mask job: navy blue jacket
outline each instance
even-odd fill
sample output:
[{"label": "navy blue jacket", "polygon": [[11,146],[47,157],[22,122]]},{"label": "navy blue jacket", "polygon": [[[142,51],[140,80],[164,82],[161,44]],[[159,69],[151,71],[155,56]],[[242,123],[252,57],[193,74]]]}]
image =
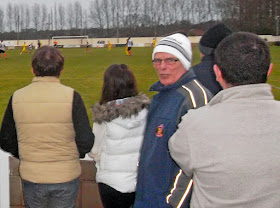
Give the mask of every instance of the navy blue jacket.
[{"label": "navy blue jacket", "polygon": [[[202,86],[195,78],[195,73],[191,70],[185,73],[177,82],[169,86],[164,86],[159,82],[155,83],[150,89],[150,91],[158,91],[159,93],[154,96],[149,110],[146,128],[141,152],[135,202],[134,208],[163,208],[172,207],[166,202],[166,198],[170,191],[173,187],[176,177],[180,171],[180,169],[170,156],[168,148],[168,140],[176,130],[182,116],[187,113],[188,109],[202,106],[209,101],[212,95],[209,91]],[[183,207],[188,207],[188,203],[186,206],[180,206]]]},{"label": "navy blue jacket", "polygon": [[192,67],[192,68],[194,71],[198,80],[208,89],[213,93],[213,95],[217,94],[218,92],[222,90],[222,88],[218,82],[216,81],[216,77],[213,68],[215,61],[214,54],[210,54],[212,55],[207,55],[203,57],[202,56],[201,63],[200,63]]}]

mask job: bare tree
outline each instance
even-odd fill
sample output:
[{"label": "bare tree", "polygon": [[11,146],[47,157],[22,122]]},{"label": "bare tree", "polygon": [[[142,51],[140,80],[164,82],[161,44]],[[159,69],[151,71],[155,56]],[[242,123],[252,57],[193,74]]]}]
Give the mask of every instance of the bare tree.
[{"label": "bare tree", "polygon": [[20,28],[23,29],[25,29],[25,11],[26,5],[21,4],[19,8],[20,8],[20,22],[19,25],[20,23]]},{"label": "bare tree", "polygon": [[220,0],[215,0],[213,1],[212,12],[212,18],[217,21],[220,20],[221,20],[221,13],[219,8],[219,4]]},{"label": "bare tree", "polygon": [[144,27],[148,27],[152,25],[152,18],[151,11],[151,7],[153,0],[143,0],[143,11],[142,20],[142,24]]},{"label": "bare tree", "polygon": [[260,34],[272,34],[276,32],[276,24],[279,20],[280,12],[280,0],[183,0],[89,0],[90,4],[89,8],[84,9],[79,1],[75,0],[74,4],[68,1],[64,4],[59,5],[56,3],[50,8],[44,4],[34,4],[29,8],[26,3],[16,4],[9,2],[5,8],[0,8],[0,31],[14,31],[32,28],[36,30],[53,30],[73,28],[81,29],[81,35],[84,29],[91,27],[98,27],[107,31],[108,36],[110,29],[117,29],[117,37],[120,29],[127,29],[128,33],[137,31],[138,26],[145,27],[149,29],[153,29],[156,36],[158,28],[167,25],[171,25],[171,27],[166,27],[166,30],[173,30],[187,24],[207,23],[202,26],[215,21],[222,21],[235,30],[244,30],[254,32]]},{"label": "bare tree", "polygon": [[13,15],[13,8],[11,3],[8,3],[7,7],[6,8],[6,19],[7,17],[6,22],[6,24],[9,31],[12,31]]},{"label": "bare tree", "polygon": [[25,11],[25,18],[26,24],[25,25],[27,30],[30,26],[31,12],[29,7],[27,7]]},{"label": "bare tree", "polygon": [[181,17],[181,21],[186,21],[190,22],[191,18],[192,6],[192,1],[190,0],[178,0],[178,5]]},{"label": "bare tree", "polygon": [[[82,17],[83,23],[83,28],[85,32],[85,34],[87,34],[88,22],[88,15],[87,10],[84,9],[82,13],[83,15],[82,14],[83,19]],[[82,33],[81,35],[83,35]]]},{"label": "bare tree", "polygon": [[2,32],[2,34],[5,30],[4,19],[4,14],[5,16],[4,11],[4,9],[0,7],[0,32]]},{"label": "bare tree", "polygon": [[54,30],[57,30],[58,26],[57,28],[57,7],[55,2],[54,11],[54,18],[53,16],[54,20]]},{"label": "bare tree", "polygon": [[[159,6],[162,13],[161,23],[160,21],[161,24],[166,24],[167,18],[167,12],[165,12],[169,9],[167,7],[166,9],[167,1],[169,0],[161,0],[161,1]],[[184,1],[186,0],[182,0]]]},{"label": "bare tree", "polygon": [[173,6],[174,1],[177,1],[175,0],[168,0],[167,3],[167,5],[166,5],[169,9],[166,11],[167,15],[167,24],[172,24],[176,21],[175,18],[175,14],[176,10]]},{"label": "bare tree", "polygon": [[58,17],[60,29],[62,30],[65,24],[65,10],[62,4],[59,4],[58,9]]},{"label": "bare tree", "polygon": [[13,15],[13,19],[12,23],[13,21],[13,25],[14,31],[15,31],[19,32],[20,28],[19,29],[20,23],[20,12],[19,5],[15,4],[13,6],[13,11],[12,9]]},{"label": "bare tree", "polygon": [[42,10],[41,14],[42,12],[41,21],[41,30],[45,30],[48,29],[48,24],[47,26],[48,22],[48,10],[46,5],[45,4],[41,4],[41,12]]},{"label": "bare tree", "polygon": [[157,0],[153,3],[155,4],[154,6],[155,8],[153,10],[153,17],[154,15],[153,20],[154,20],[153,23],[154,21],[153,25],[154,23],[155,32],[156,34],[156,27],[159,26],[160,22],[162,21],[163,11],[162,12],[163,7],[161,7],[161,6],[163,2],[162,0]]},{"label": "bare tree", "polygon": [[95,0],[91,2],[90,5],[89,19],[91,20],[93,24],[98,26],[101,29],[103,29],[104,25],[104,19],[101,9],[102,0]]},{"label": "bare tree", "polygon": [[134,0],[133,3],[133,11],[132,20],[132,24],[133,28],[137,28],[135,27],[139,26],[139,22],[140,18],[138,17],[140,17],[141,7],[140,1],[136,0]]},{"label": "bare tree", "polygon": [[120,0],[120,8],[119,6],[120,12],[120,17],[121,27],[127,27],[128,23],[127,22],[127,18],[126,14],[127,12],[127,8],[126,1],[128,0]]},{"label": "bare tree", "polygon": [[132,25],[132,19],[133,5],[132,6],[133,1],[131,0],[130,1],[128,0],[126,2],[126,7],[127,15],[125,16],[127,16],[126,20],[127,18],[127,23],[128,23],[127,27],[131,30],[133,26]]},{"label": "bare tree", "polygon": [[196,23],[204,22],[206,19],[206,7],[205,0],[196,0],[195,4],[194,5],[195,19]]},{"label": "bare tree", "polygon": [[119,12],[120,4],[120,0],[111,0],[111,17],[114,30],[115,28],[117,32],[117,35],[116,33],[117,38],[119,37],[120,21],[120,10]]},{"label": "bare tree", "polygon": [[230,23],[234,25],[239,25],[238,27],[242,30],[246,27],[243,21],[244,19],[244,15],[247,16],[249,15],[242,12],[245,11],[244,8],[244,4],[245,0],[216,0],[215,4],[216,6],[217,11],[216,14],[217,18],[215,19],[227,20],[227,21],[231,19]]},{"label": "bare tree", "polygon": [[81,27],[82,19],[82,7],[80,3],[81,2],[75,1],[74,6],[74,19],[75,27],[77,30],[80,26],[81,29],[82,25]]},{"label": "bare tree", "polygon": [[32,21],[36,31],[38,31],[40,22],[41,12],[40,5],[38,3],[34,3],[32,6]]},{"label": "bare tree", "polygon": [[127,8],[127,19],[128,25],[130,29],[136,28],[139,24],[139,17],[141,9],[140,1],[136,0],[133,0],[129,1],[129,0],[126,2]]},{"label": "bare tree", "polygon": [[208,20],[213,20],[213,8],[216,6],[214,4],[215,0],[206,0],[206,4],[207,12]]},{"label": "bare tree", "polygon": [[74,23],[73,17],[73,13],[74,13],[73,9],[73,5],[72,3],[68,3],[67,6],[67,11],[66,9],[67,17],[67,23],[70,29],[74,28],[73,27],[73,21]]},{"label": "bare tree", "polygon": [[104,14],[106,25],[107,31],[107,35],[109,35],[109,34],[110,22],[111,11],[109,3],[109,0],[103,0],[102,4],[101,5],[101,9],[103,14]]},{"label": "bare tree", "polygon": [[[117,30],[119,30],[120,26],[120,0],[116,0],[115,3],[116,1],[116,6],[115,4],[116,10],[116,18],[115,21],[116,19]],[[113,3],[112,6],[113,7],[114,7]],[[111,1],[113,2],[114,0]]]},{"label": "bare tree", "polygon": [[50,30],[53,30],[54,29],[53,18],[53,10],[51,10],[50,13],[50,18],[49,22],[50,26]]},{"label": "bare tree", "polygon": [[117,12],[117,6],[118,0],[110,0],[110,2],[111,8],[110,6],[111,12],[111,18],[112,28],[116,29],[114,28],[116,28],[117,20],[116,21],[117,15],[118,10]]}]

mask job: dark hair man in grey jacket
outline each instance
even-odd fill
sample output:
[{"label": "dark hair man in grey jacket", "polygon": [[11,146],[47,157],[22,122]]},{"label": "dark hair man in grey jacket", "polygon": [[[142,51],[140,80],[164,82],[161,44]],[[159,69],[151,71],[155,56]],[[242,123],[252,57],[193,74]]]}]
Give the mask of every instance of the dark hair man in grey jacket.
[{"label": "dark hair man in grey jacket", "polygon": [[177,131],[169,140],[169,147],[171,155],[182,169],[186,175],[193,175],[194,187],[191,202],[191,207],[241,208],[248,208],[279,207],[280,201],[280,162],[280,142],[279,138],[280,132],[280,102],[275,100],[272,94],[270,85],[265,83],[272,69],[269,48],[265,42],[255,34],[244,32],[239,32],[226,37],[219,45],[215,52],[216,63],[214,70],[218,81],[224,89],[214,96],[207,106],[199,108],[195,111],[191,110],[183,117]]}]

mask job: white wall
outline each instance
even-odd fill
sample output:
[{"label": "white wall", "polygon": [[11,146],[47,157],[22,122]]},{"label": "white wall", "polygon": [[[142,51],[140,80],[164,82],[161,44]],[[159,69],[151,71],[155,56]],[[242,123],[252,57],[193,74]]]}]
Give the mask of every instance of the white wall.
[{"label": "white wall", "polygon": [[[127,40],[127,38],[88,38],[89,43],[95,47],[96,47],[97,41],[105,41],[105,45],[106,43],[107,45],[109,40],[113,45],[116,44],[125,44]],[[153,41],[154,37],[131,37],[131,39],[136,47],[137,46],[151,46],[151,45]],[[74,45],[79,44],[86,45],[86,39],[57,39],[58,45]],[[5,42],[9,42],[9,41],[13,42],[16,46],[22,46],[24,42],[28,45],[32,42],[34,46],[37,45],[37,40],[18,40],[20,41],[12,40],[14,41],[9,40],[5,40]],[[266,38],[268,42],[271,42],[280,41],[280,36],[264,35],[260,35],[261,38]],[[202,36],[191,36],[187,37],[189,38],[192,44],[198,44],[201,37]],[[42,45],[53,45],[52,40],[50,39],[43,39],[45,40],[40,40],[42,43]],[[156,42],[160,41],[163,37],[156,37]]]},{"label": "white wall", "polygon": [[9,187],[9,154],[4,152],[0,149],[0,208],[9,208],[10,204],[10,199],[9,192],[10,194]]}]

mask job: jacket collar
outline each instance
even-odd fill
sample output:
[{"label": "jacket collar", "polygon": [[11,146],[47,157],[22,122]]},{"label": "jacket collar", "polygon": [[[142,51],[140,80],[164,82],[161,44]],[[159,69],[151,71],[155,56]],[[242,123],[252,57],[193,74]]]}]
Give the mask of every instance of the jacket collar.
[{"label": "jacket collar", "polygon": [[52,76],[43,76],[45,77],[39,76],[35,76],[32,81],[33,82],[51,82],[60,83],[60,81],[58,77]]},{"label": "jacket collar", "polygon": [[148,109],[150,104],[150,99],[147,95],[140,93],[139,95],[122,99],[111,101],[107,103],[101,105],[97,102],[92,108],[91,106],[91,110],[93,114],[93,121],[97,123],[108,122],[109,122],[116,118],[120,117],[125,118],[129,118],[133,115],[137,115],[141,110],[145,108]]},{"label": "jacket collar", "polygon": [[209,61],[207,60],[214,61],[215,59],[214,54],[209,54],[211,55],[206,55],[201,58],[201,62],[204,61]]},{"label": "jacket collar", "polygon": [[275,99],[271,91],[271,87],[269,84],[263,83],[261,84],[252,84],[237,86],[228,88],[221,91],[214,96],[209,103],[209,105],[213,105],[224,102],[230,102],[236,100],[244,99],[248,100],[252,100],[252,102],[254,102],[253,100],[261,100],[259,99],[266,100],[271,100]]},{"label": "jacket collar", "polygon": [[176,89],[189,82],[195,78],[196,77],[194,72],[193,69],[191,69],[184,73],[178,81],[171,85],[167,86],[165,86],[159,81],[152,85],[149,91],[163,91],[172,89]]}]

